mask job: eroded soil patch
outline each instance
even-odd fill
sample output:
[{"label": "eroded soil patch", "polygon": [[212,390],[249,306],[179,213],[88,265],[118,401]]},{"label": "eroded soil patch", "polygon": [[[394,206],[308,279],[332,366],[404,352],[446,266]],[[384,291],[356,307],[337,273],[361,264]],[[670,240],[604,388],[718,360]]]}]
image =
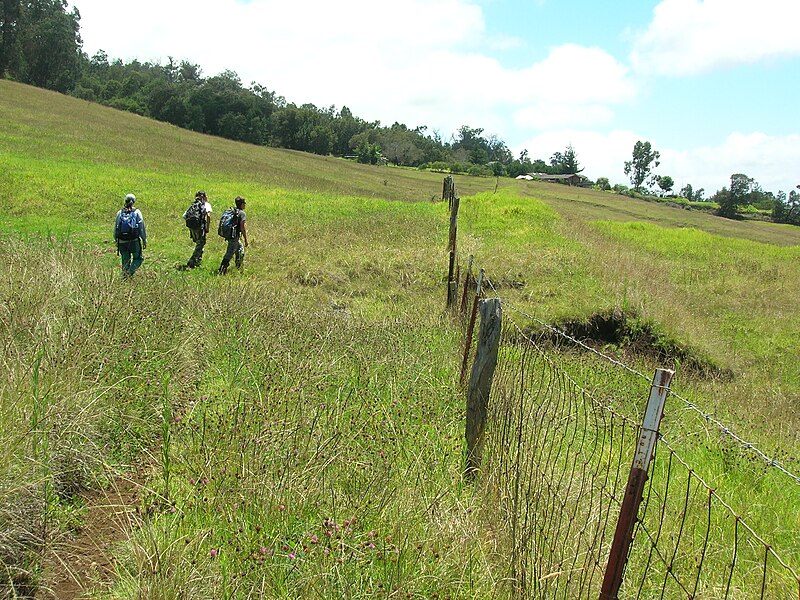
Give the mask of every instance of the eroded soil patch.
[{"label": "eroded soil patch", "polygon": [[108,489],[83,493],[86,509],[80,531],[55,542],[45,558],[41,584],[36,597],[42,600],[70,600],[84,596],[91,590],[106,588],[112,581],[115,573],[114,548],[127,539],[131,531],[139,525],[139,491],[141,486],[133,479],[120,478]]},{"label": "eroded soil patch", "polygon": [[564,333],[567,337],[550,328],[540,327],[526,329],[525,334],[538,343],[556,346],[579,346],[571,338],[596,349],[611,347],[616,352],[629,356],[640,356],[655,362],[664,367],[674,367],[678,365],[685,373],[702,378],[729,380],[733,377],[733,371],[718,366],[709,358],[690,346],[677,341],[664,334],[656,324],[642,320],[634,313],[626,312],[616,308],[596,313],[582,319],[566,319],[552,323],[552,328]]}]

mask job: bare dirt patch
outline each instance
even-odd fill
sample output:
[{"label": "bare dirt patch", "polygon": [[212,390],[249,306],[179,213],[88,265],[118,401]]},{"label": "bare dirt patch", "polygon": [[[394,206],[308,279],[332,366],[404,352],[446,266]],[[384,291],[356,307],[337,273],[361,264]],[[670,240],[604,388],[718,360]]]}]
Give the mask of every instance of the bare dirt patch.
[{"label": "bare dirt patch", "polygon": [[135,479],[119,478],[107,489],[82,493],[86,509],[80,530],[55,542],[44,558],[43,575],[36,598],[43,600],[70,600],[86,596],[90,591],[107,588],[114,578],[115,570],[114,548],[127,539],[131,531],[139,525],[140,485]]}]

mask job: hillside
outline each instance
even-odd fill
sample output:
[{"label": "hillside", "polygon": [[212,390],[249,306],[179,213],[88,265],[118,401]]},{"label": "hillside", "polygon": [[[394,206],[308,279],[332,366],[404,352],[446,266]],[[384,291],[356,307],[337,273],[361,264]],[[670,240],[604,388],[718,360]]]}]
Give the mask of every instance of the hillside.
[{"label": "hillside", "polygon": [[[447,204],[439,201],[444,174],[356,164],[343,159],[232,143],[27,86],[0,80],[0,273],[2,362],[9,375],[0,390],[0,505],[0,556],[17,590],[56,595],[59,558],[68,562],[75,533],[91,524],[88,498],[112,489],[116,499],[138,490],[122,527],[104,550],[116,568],[91,583],[114,598],[165,596],[366,597],[513,597],[518,547],[500,506],[500,488],[464,485],[464,390],[458,383],[464,324],[444,311],[448,229]],[[618,339],[591,338],[588,343],[648,375],[658,366],[676,369],[674,390],[695,403],[699,414],[670,397],[662,432],[727,502],[795,567],[800,564],[800,486],[713,425],[710,415],[794,473],[800,473],[800,359],[796,350],[800,332],[800,229],[760,222],[739,222],[600,192],[516,180],[455,177],[461,200],[458,245],[462,270],[471,254],[490,280],[486,288],[506,301],[509,330],[532,331],[541,322],[575,330],[605,314],[625,314],[629,328]],[[186,273],[176,270],[193,249],[180,216],[198,188],[207,191],[217,216],[239,194],[248,198],[249,245],[244,272],[215,277],[223,241],[211,236],[202,268]],[[540,360],[564,370],[553,381],[588,381],[575,397],[596,397],[637,420],[646,389],[576,348],[555,349]],[[144,264],[131,283],[122,283],[111,231],[113,218],[127,192],[133,192],[147,222],[149,241]],[[571,584],[550,564],[541,582]],[[512,345],[503,356],[510,364],[521,351]],[[709,366],[705,373],[691,370],[694,359]],[[712,554],[730,556],[730,545]]]},{"label": "hillside", "polygon": [[[291,151],[251,146],[199,134],[51,92],[2,80],[0,84],[0,106],[3,110],[3,150],[18,158],[45,159],[48,164],[62,163],[68,173],[70,164],[105,165],[143,174],[169,165],[183,199],[202,183],[203,178],[233,180],[245,187],[262,186],[273,188],[405,201],[427,201],[440,197],[442,175],[408,169],[362,165],[341,159]],[[462,176],[458,182],[459,194],[466,196],[499,188],[539,199],[567,215],[576,216],[582,219],[645,220],[668,226],[697,228],[711,233],[784,245],[800,245],[799,228],[754,222],[741,223],[595,191],[535,182]],[[115,206],[120,193],[112,188],[91,195],[98,202],[112,201]],[[92,191],[103,189],[98,182],[86,181]],[[69,186],[79,176],[77,172],[66,179],[63,185]],[[13,188],[7,188],[6,199],[17,197]],[[83,188],[74,191],[84,194],[90,190]],[[22,171],[25,166],[12,164]]]}]

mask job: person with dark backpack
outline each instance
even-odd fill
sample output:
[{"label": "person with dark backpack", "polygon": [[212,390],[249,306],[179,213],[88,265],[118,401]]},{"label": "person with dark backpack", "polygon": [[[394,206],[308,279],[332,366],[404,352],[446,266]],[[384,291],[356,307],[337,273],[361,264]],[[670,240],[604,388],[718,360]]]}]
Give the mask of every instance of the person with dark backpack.
[{"label": "person with dark backpack", "polygon": [[[244,197],[239,196],[235,197],[235,207],[227,209],[222,214],[218,228],[218,234],[227,240],[227,248],[218,271],[220,275],[226,274],[231,259],[235,257],[235,264],[237,268],[242,269],[245,252],[243,248],[248,246],[245,209],[246,203]],[[245,242],[243,247],[240,237]]]},{"label": "person with dark backpack", "polygon": [[199,267],[202,261],[203,252],[207,237],[210,227],[212,208],[204,191],[198,191],[195,196],[194,200],[184,213],[183,216],[186,225],[189,230],[191,239],[195,244],[195,248],[193,253],[186,265],[179,267],[181,270],[192,269]]},{"label": "person with dark backpack", "polygon": [[124,206],[116,215],[113,237],[117,246],[118,253],[121,257],[122,274],[124,279],[130,278],[143,262],[142,250],[146,248],[147,242],[146,229],[142,214],[139,209],[134,208],[135,198],[134,194],[127,194]]}]

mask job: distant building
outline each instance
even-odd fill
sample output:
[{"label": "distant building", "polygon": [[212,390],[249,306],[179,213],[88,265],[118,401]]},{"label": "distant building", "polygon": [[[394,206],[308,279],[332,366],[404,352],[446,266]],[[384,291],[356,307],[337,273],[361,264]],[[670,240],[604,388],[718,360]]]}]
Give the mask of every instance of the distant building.
[{"label": "distant building", "polygon": [[535,173],[519,175],[516,179],[537,180],[548,182],[554,182],[572,186],[585,187],[591,187],[591,181],[586,177],[580,174],[557,174]]}]

